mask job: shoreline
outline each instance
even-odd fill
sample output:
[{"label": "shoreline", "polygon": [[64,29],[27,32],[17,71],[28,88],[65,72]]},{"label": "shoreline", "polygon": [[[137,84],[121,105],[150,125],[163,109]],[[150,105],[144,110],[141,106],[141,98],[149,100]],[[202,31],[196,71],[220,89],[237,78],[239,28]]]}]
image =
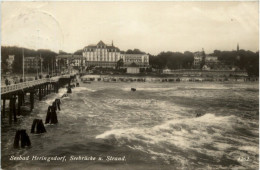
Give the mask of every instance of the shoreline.
[{"label": "shoreline", "polygon": [[82,82],[85,81],[89,82],[94,81],[114,82],[259,82],[259,81],[258,77],[233,77],[213,76],[173,76],[173,75],[165,77],[146,75],[138,75],[140,76],[134,75],[96,75],[93,74],[89,75],[85,75],[81,77],[80,78]]}]

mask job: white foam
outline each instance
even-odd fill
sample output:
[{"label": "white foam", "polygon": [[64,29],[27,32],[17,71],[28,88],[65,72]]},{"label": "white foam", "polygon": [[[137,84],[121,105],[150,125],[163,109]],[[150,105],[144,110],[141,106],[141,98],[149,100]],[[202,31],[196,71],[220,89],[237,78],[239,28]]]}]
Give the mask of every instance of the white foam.
[{"label": "white foam", "polygon": [[90,89],[86,87],[76,87],[72,89],[72,92],[76,92],[87,91],[95,92],[97,90]]},{"label": "white foam", "polygon": [[242,146],[237,149],[242,150],[249,152],[252,152],[256,154],[258,154],[259,148],[254,146]]},{"label": "white foam", "polygon": [[[96,136],[97,139],[101,139],[114,138],[120,143],[131,141],[137,141],[145,144],[156,145],[156,148],[160,147],[163,149],[165,143],[181,148],[182,150],[191,149],[197,150],[198,152],[205,153],[209,155],[213,154],[218,157],[221,157],[223,150],[229,149],[230,145],[228,144],[224,145],[216,143],[214,138],[219,137],[225,140],[225,136],[222,135],[227,131],[233,131],[233,126],[236,121],[236,117],[232,116],[216,116],[210,113],[196,118],[180,118],[168,121],[159,125],[149,128],[143,128],[137,127],[129,128],[113,129]],[[221,150],[220,151],[216,151],[205,149],[204,148],[205,143],[207,145],[213,145]],[[208,131],[208,128],[213,128],[219,129],[214,132]],[[157,152],[153,150],[148,153]],[[146,153],[148,148],[145,149]],[[135,149],[138,147],[132,147]],[[254,148],[248,148],[251,150]]]}]

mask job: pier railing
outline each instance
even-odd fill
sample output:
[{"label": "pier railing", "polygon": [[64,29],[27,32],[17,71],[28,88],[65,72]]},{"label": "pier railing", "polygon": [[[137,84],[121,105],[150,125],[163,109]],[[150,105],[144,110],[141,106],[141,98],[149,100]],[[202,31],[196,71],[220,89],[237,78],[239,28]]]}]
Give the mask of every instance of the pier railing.
[{"label": "pier railing", "polygon": [[[15,91],[20,90],[27,88],[32,87],[36,85],[43,84],[49,82],[57,82],[59,80],[60,76],[56,76],[56,77],[49,78],[45,78],[37,80],[23,82],[15,84],[2,87],[1,88],[1,94],[4,94]],[[63,75],[66,76],[68,75]],[[69,74],[68,76],[70,76]]]}]

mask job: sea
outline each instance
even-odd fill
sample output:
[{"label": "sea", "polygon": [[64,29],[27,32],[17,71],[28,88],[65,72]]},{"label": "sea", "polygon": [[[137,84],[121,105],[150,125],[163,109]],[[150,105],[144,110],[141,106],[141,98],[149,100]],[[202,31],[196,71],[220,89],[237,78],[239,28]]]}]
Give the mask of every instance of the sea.
[{"label": "sea", "polygon": [[[49,94],[41,101],[36,100],[33,111],[24,114],[18,118],[18,122],[9,126],[7,118],[2,118],[1,149],[1,157],[2,169],[73,169],[108,170],[127,169],[131,170],[138,169],[142,170],[177,169],[259,169],[259,82],[167,82],[93,82],[86,84],[80,82],[80,87],[72,88],[72,93],[65,97],[61,97],[66,93],[66,88],[61,88],[58,93]],[[30,133],[33,119],[41,119],[45,122],[48,107],[57,98],[61,98],[61,110],[57,111],[58,123],[54,125],[44,124],[48,133],[38,134]],[[16,129],[26,129],[31,141],[31,147],[14,149],[13,145]],[[13,160],[27,157],[30,160]],[[31,160],[37,157],[43,160]],[[63,161],[57,159],[64,156]],[[137,91],[130,91],[134,87]]]}]

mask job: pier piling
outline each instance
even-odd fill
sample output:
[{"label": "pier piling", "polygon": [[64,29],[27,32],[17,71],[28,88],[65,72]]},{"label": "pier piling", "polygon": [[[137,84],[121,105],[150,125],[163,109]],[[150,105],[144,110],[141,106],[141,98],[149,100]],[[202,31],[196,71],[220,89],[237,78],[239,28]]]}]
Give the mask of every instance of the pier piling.
[{"label": "pier piling", "polygon": [[30,92],[30,106],[31,112],[34,108],[34,92]]},{"label": "pier piling", "polygon": [[2,112],[2,116],[5,117],[5,107],[6,99],[3,99],[3,103]]},{"label": "pier piling", "polygon": [[13,99],[12,97],[13,103],[13,112],[14,118],[14,122],[17,122],[16,111],[16,96],[14,95]]},{"label": "pier piling", "polygon": [[12,119],[13,105],[13,101],[10,97],[9,102],[9,124],[12,124]]},{"label": "pier piling", "polygon": [[21,130],[17,130],[16,133],[13,146],[15,148],[19,148],[19,143],[21,140],[21,147],[24,148],[25,146],[29,146],[27,147],[31,146],[31,142],[29,137],[27,133],[26,134],[26,130],[22,129]]},{"label": "pier piling", "polygon": [[34,119],[31,129],[31,133],[35,133],[35,129],[36,127],[36,132],[37,134],[41,133],[45,133],[46,131],[46,130],[43,124],[42,119]]}]

